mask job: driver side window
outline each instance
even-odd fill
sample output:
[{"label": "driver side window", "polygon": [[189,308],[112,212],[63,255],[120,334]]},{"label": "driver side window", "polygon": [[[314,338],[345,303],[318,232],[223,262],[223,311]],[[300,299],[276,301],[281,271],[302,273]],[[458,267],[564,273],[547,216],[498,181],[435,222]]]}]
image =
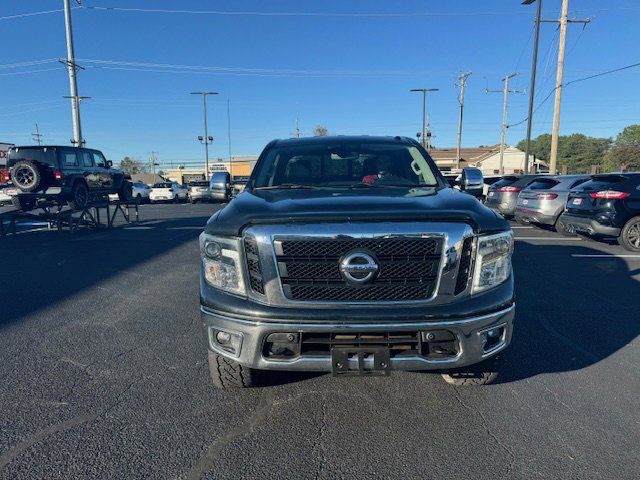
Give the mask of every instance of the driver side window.
[{"label": "driver side window", "polygon": [[101,153],[97,152],[93,152],[93,156],[94,160],[96,166],[99,167],[105,168],[106,166],[106,161],[104,157]]}]

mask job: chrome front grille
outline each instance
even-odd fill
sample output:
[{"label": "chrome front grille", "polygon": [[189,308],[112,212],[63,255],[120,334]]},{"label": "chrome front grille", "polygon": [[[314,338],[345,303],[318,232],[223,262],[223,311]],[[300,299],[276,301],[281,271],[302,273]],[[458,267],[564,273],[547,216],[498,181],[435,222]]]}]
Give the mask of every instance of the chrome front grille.
[{"label": "chrome front grille", "polygon": [[[458,301],[460,297],[468,295],[467,280],[473,271],[473,243],[474,233],[470,225],[459,222],[354,222],[306,224],[300,223],[250,225],[243,233],[244,246],[243,253],[248,295],[253,301],[269,305],[295,308],[300,305],[311,304],[316,308],[331,308],[335,305],[353,305],[363,309],[398,304],[423,304],[436,305]],[[366,253],[375,260],[378,269],[373,277],[358,285],[346,281],[344,269],[340,269],[340,261],[354,251]],[[459,275],[466,278],[458,280]]]},{"label": "chrome front grille", "polygon": [[[291,239],[274,241],[277,265],[285,298],[295,301],[318,302],[379,302],[427,300],[434,296],[437,285],[444,240],[441,236],[418,236],[412,237],[399,236],[371,238]],[[374,257],[380,269],[371,281],[361,285],[353,285],[344,279],[339,267],[341,259],[351,252],[365,252]]]}]

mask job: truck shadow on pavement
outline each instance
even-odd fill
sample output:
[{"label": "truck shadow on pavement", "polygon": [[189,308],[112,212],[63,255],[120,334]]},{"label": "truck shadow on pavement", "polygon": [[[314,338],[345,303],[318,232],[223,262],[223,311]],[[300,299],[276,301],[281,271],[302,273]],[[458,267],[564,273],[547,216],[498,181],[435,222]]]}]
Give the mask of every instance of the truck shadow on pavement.
[{"label": "truck shadow on pavement", "polygon": [[[537,245],[521,241],[517,243],[514,259],[514,267],[516,283],[516,317],[512,344],[505,353],[506,361],[498,383],[515,381],[546,373],[558,373],[582,369],[602,361],[631,343],[640,334],[640,312],[638,305],[640,290],[640,258],[628,260],[614,255],[605,258],[581,256],[586,255],[601,255],[609,253],[582,245]],[[624,250],[617,248],[614,253],[623,254]]]},{"label": "truck shadow on pavement", "polygon": [[[155,257],[163,255],[187,242],[193,242],[201,232],[209,217],[200,215],[175,218],[157,218],[117,227],[110,230],[80,231],[73,234],[44,230],[0,238],[0,248],[3,253],[2,269],[0,269],[0,329],[29,315],[72,297],[84,290],[89,289],[126,270],[131,270]],[[197,246],[194,252],[194,265],[197,265]]]}]

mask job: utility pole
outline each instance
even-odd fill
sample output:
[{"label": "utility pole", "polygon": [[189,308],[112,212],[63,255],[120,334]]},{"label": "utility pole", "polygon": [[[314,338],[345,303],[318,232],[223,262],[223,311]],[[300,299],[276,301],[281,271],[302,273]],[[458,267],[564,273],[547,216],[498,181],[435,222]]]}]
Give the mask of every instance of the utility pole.
[{"label": "utility pole", "polygon": [[156,171],[155,167],[159,165],[157,162],[157,153],[159,152],[153,151],[151,152],[150,153],[150,160],[152,168],[152,172],[154,177],[154,181],[155,181],[155,177]]},{"label": "utility pole", "polygon": [[[529,96],[528,114],[527,121],[527,131],[525,145],[525,150],[524,173],[529,174],[529,156],[532,131],[533,112],[534,106],[536,76],[539,40],[542,6],[542,0],[537,0],[537,6],[537,11],[534,26],[534,43],[532,61]],[[525,0],[521,3],[524,5],[529,5],[536,1],[536,0]]]},{"label": "utility pole", "polygon": [[231,128],[230,105],[230,99],[228,99],[227,102],[227,110],[228,142],[229,165],[229,173],[231,176],[232,170],[232,153],[231,132]]},{"label": "utility pole", "polygon": [[35,126],[36,128],[36,132],[31,134],[34,141],[36,141],[39,146],[40,146],[42,142],[41,143],[42,138],[42,134],[40,134],[38,125],[36,122]]},{"label": "utility pole", "polygon": [[562,4],[561,17],[559,20],[542,20],[543,22],[560,23],[560,32],[558,58],[555,92],[554,113],[552,135],[550,156],[549,171],[551,174],[555,174],[557,167],[557,159],[559,135],[559,130],[562,90],[563,88],[563,78],[566,40],[567,26],[568,23],[581,23],[585,26],[592,20],[588,19],[568,19],[569,0],[563,0]]},{"label": "utility pole", "polygon": [[82,135],[80,116],[80,102],[83,98],[78,96],[77,79],[77,75],[78,67],[75,62],[75,57],[73,39],[71,13],[70,0],[63,0],[66,31],[67,53],[67,57],[66,61],[62,61],[67,67],[70,85],[70,96],[65,98],[71,98],[73,129],[73,138],[72,143],[77,146],[82,146],[85,142]]},{"label": "utility pole", "polygon": [[426,103],[426,97],[428,92],[434,92],[440,90],[437,88],[418,88],[409,90],[412,92],[422,92],[422,128],[421,132],[422,142],[423,147],[427,150],[431,148],[430,138],[431,134],[430,130],[427,124]]},{"label": "utility pole", "polygon": [[213,137],[208,135],[207,118],[207,104],[206,99],[208,95],[219,95],[215,92],[197,91],[199,92],[191,92],[192,95],[201,95],[203,100],[203,108],[204,130],[204,137],[198,135],[198,139],[205,147],[205,179],[208,180],[209,178],[209,154],[208,147],[213,141]]},{"label": "utility pole", "polygon": [[301,137],[301,133],[299,125],[299,116],[296,116],[296,127],[295,136],[296,138],[300,138]]},{"label": "utility pole", "polygon": [[467,78],[472,75],[472,72],[461,73],[459,80],[460,93],[458,98],[459,106],[459,114],[458,129],[457,138],[456,161],[456,168],[460,168],[461,152],[462,128],[463,120],[464,98],[466,82]]},{"label": "utility pole", "polygon": [[513,73],[505,76],[502,80],[504,82],[504,86],[503,90],[486,90],[487,93],[503,93],[503,108],[502,125],[500,151],[499,172],[500,175],[504,175],[504,152],[506,144],[506,133],[508,126],[507,122],[508,98],[510,93],[527,93],[520,90],[510,90],[509,87],[510,79],[518,75],[518,73]]}]

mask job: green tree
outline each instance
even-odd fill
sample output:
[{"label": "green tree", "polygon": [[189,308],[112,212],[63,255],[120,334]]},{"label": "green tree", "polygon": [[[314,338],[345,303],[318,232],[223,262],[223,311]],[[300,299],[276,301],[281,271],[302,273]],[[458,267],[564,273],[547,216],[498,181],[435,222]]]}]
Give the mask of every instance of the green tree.
[{"label": "green tree", "polygon": [[142,173],[146,173],[147,171],[146,165],[139,161],[131,158],[126,155],[120,163],[120,169],[127,174],[131,175],[136,174]]},{"label": "green tree", "polygon": [[[611,139],[607,138],[600,138],[587,136],[583,134],[576,133],[571,135],[559,137],[558,152],[558,166],[567,165],[570,172],[580,172],[587,171],[591,165],[602,165],[605,154],[611,148]],[[551,148],[551,134],[543,134],[532,140],[530,151],[537,158],[548,162]],[[524,151],[525,145],[525,140],[518,143],[518,148]]]},{"label": "green tree", "polygon": [[629,125],[622,130],[617,136],[613,145],[606,155],[603,162],[602,169],[607,172],[622,170],[636,170],[640,169],[640,125]]}]

